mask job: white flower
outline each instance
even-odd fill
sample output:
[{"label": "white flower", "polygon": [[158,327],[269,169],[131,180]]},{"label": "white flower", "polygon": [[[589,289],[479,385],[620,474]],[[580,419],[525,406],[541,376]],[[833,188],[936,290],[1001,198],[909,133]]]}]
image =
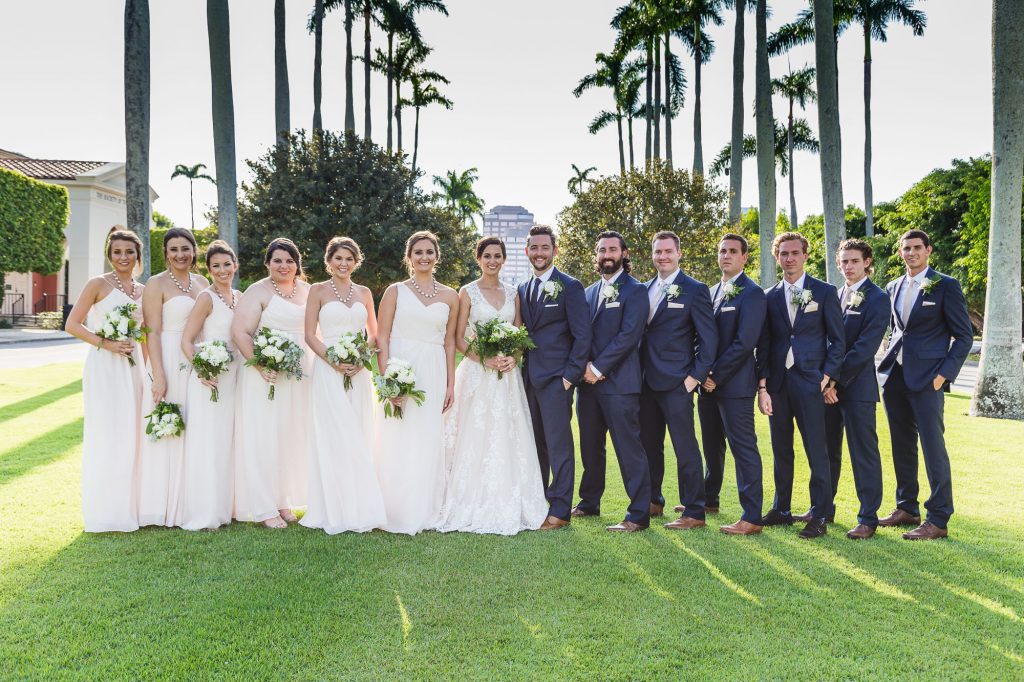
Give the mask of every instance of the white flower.
[{"label": "white flower", "polygon": [[117,329],[118,333],[123,336],[127,336],[129,325],[128,320],[123,319],[118,322]]},{"label": "white flower", "polygon": [[680,286],[675,284],[665,285],[666,299],[671,300],[677,298],[681,292]]},{"label": "white flower", "polygon": [[600,297],[607,302],[615,301],[617,299],[619,292],[619,284],[605,284],[601,290]]},{"label": "white flower", "polygon": [[548,300],[552,301],[557,300],[563,289],[563,286],[561,282],[557,280],[549,280],[543,284],[542,291]]},{"label": "white flower", "polygon": [[849,298],[848,303],[848,308],[856,308],[864,301],[865,295],[862,291],[858,290],[852,293]]},{"label": "white flower", "polygon": [[261,347],[265,347],[268,343],[268,339],[264,336],[260,336],[255,339],[255,345]]},{"label": "white flower", "polygon": [[792,295],[792,304],[801,308],[806,307],[809,303],[813,302],[813,293],[808,289],[802,289],[794,288]]}]

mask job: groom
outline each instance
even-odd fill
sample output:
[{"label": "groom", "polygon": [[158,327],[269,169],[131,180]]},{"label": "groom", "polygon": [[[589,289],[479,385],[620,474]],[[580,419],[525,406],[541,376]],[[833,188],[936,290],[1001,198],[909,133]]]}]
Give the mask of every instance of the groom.
[{"label": "groom", "polygon": [[591,344],[591,324],[583,287],[579,281],[557,270],[552,264],[557,251],[555,234],[549,226],[536,225],[529,230],[526,252],[534,274],[518,287],[522,319],[537,348],[526,351],[523,374],[542,476],[550,512],[540,529],[551,530],[568,525],[573,491],[575,455],[571,423],[574,387],[582,380]]}]

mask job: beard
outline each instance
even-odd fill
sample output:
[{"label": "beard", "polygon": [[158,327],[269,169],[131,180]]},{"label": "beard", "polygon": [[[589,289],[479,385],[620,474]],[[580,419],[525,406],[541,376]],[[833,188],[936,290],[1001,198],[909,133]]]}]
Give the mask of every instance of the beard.
[{"label": "beard", "polygon": [[610,275],[616,273],[622,266],[623,260],[622,256],[618,259],[604,258],[598,260],[598,271],[603,275]]}]

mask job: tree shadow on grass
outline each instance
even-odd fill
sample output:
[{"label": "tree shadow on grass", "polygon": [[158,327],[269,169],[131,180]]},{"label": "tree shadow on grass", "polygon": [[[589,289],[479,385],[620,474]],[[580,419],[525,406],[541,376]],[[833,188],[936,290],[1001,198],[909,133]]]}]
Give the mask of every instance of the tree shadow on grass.
[{"label": "tree shadow on grass", "polygon": [[32,440],[0,453],[0,488],[12,480],[28,473],[36,468],[50,463],[64,456],[81,444],[83,429],[83,418],[79,418],[40,435]]},{"label": "tree shadow on grass", "polygon": [[36,394],[15,403],[0,407],[0,424],[46,406],[61,399],[82,392],[82,380],[78,379],[62,386],[40,394]]}]

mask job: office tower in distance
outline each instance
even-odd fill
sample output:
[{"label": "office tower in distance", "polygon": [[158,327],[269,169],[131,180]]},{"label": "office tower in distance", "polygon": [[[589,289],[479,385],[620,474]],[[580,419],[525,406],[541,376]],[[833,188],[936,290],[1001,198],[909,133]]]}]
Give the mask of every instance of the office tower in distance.
[{"label": "office tower in distance", "polygon": [[517,284],[527,278],[531,272],[529,262],[525,255],[526,243],[529,231],[534,224],[534,215],[521,206],[502,206],[494,206],[484,215],[483,226],[483,236],[494,236],[503,240],[506,246],[507,257],[502,272],[501,279],[508,284]]}]

